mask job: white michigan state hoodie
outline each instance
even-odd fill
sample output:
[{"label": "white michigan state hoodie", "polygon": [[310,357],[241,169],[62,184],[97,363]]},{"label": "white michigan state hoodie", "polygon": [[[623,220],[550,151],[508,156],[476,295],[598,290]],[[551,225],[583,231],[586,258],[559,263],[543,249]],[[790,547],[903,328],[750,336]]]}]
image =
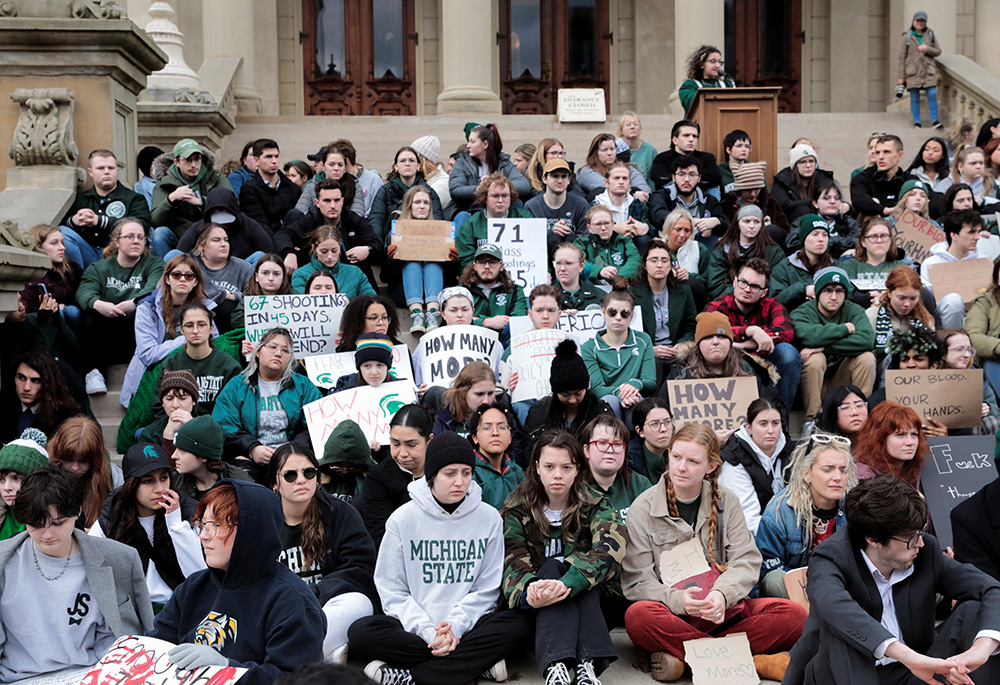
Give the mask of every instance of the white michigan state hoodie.
[{"label": "white michigan state hoodie", "polygon": [[377,560],[374,578],[385,614],[398,619],[408,632],[418,635],[430,644],[436,637],[435,625],[442,619],[450,624],[455,637],[460,638],[483,616],[494,609],[499,597],[505,551],[502,519],[495,508],[482,503],[482,490],[476,482],[471,482],[466,498],[452,514],[447,513],[434,499],[426,479],[422,478],[409,483],[408,490],[411,500],[395,511],[387,521]]}]

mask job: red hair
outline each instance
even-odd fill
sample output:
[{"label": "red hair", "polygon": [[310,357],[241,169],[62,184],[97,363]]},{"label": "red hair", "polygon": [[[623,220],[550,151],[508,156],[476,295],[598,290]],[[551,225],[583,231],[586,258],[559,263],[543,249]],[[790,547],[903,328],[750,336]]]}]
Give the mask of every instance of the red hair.
[{"label": "red hair", "polygon": [[[914,269],[906,266],[898,266],[891,270],[885,281],[886,288],[879,302],[884,305],[888,305],[892,291],[903,288],[912,288],[920,294],[923,286],[920,277]],[[911,316],[918,319],[929,329],[933,330],[934,320],[924,305],[922,299],[918,297],[916,305],[912,311]]]},{"label": "red hair", "polygon": [[[912,486],[917,486],[924,462],[930,449],[921,425],[921,421],[914,410],[893,402],[883,401],[873,409],[857,434],[855,452],[855,461],[860,464],[866,464],[879,474],[893,474]],[[886,448],[886,440],[892,433],[915,428],[919,434],[917,450],[913,459],[905,462],[891,457]]]},{"label": "red hair", "polygon": [[[198,503],[195,510],[194,520],[201,521],[207,508],[211,506],[213,510],[213,516],[215,523],[235,528],[238,524],[239,514],[239,504],[234,485],[225,483],[209,490]],[[220,537],[225,539],[229,535]]]}]

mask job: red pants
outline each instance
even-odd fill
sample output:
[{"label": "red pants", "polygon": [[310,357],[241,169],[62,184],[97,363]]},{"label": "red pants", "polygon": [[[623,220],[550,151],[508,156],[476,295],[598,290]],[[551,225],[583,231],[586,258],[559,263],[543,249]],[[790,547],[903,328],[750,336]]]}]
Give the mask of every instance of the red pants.
[{"label": "red pants", "polygon": [[808,612],[800,605],[789,600],[779,599],[746,599],[744,617],[734,624],[712,633],[705,633],[691,626],[683,617],[674,615],[663,603],[652,601],[640,601],[630,606],[625,615],[625,624],[629,637],[636,646],[651,652],[667,652],[683,660],[685,656],[683,643],[688,640],[712,637],[722,637],[731,633],[746,632],[753,654],[772,654],[790,649],[801,635]]}]

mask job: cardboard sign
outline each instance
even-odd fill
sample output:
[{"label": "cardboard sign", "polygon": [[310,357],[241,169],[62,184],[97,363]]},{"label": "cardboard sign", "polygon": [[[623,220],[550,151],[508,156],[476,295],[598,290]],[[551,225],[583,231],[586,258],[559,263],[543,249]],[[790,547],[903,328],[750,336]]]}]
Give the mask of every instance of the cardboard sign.
[{"label": "cardboard sign", "polygon": [[606,108],[605,91],[601,88],[559,88],[558,93],[558,101],[557,114],[560,122],[595,122],[604,123],[607,117]]},{"label": "cardboard sign", "polygon": [[[562,313],[557,323],[557,329],[566,333],[581,345],[595,336],[597,332],[605,328],[605,324],[602,311],[598,308],[593,309],[579,310],[576,314]],[[515,316],[509,320],[511,338],[532,329],[532,324],[529,316]],[[631,329],[638,332],[643,331],[641,307],[636,306],[630,324]]]},{"label": "cardboard sign", "polygon": [[957,293],[962,297],[962,301],[968,305],[990,286],[992,279],[993,262],[985,257],[965,260],[935,264],[928,266],[928,274],[935,296],[938,301],[945,295],[952,293]]},{"label": "cardboard sign", "polygon": [[683,580],[709,571],[710,567],[707,561],[700,541],[695,537],[687,541],[679,544],[661,554],[659,567],[661,583],[666,586],[672,586]]},{"label": "cardboard sign", "polygon": [[389,421],[402,406],[417,402],[412,382],[408,381],[385,382],[377,387],[361,386],[330,395],[303,406],[313,450],[316,455],[322,455],[328,438],[339,423],[346,419],[353,420],[359,425],[369,442],[373,439],[386,446],[389,441]]},{"label": "cardboard sign", "polygon": [[226,685],[237,682],[248,669],[226,666],[209,666],[186,670],[181,670],[173,666],[167,658],[167,654],[176,644],[149,637],[126,635],[117,639],[100,661],[83,676],[80,685],[105,685],[111,683],[142,683],[146,685],[193,685],[197,684]]},{"label": "cardboard sign", "polygon": [[518,383],[512,394],[512,401],[516,402],[545,397],[551,394],[550,376],[552,359],[554,358],[556,346],[567,337],[566,333],[557,329],[527,331],[511,339],[509,361],[511,372],[518,372]]},{"label": "cardboard sign", "polygon": [[935,533],[943,548],[954,544],[950,516],[951,509],[966,499],[973,496],[986,484],[996,479],[997,475],[994,459],[995,439],[993,435],[981,436],[948,436],[927,438],[931,448],[931,455],[924,464],[921,474],[921,484],[934,526]]},{"label": "cardboard sign", "polygon": [[487,226],[487,239],[489,243],[499,245],[503,251],[503,261],[506,269],[515,283],[521,286],[526,296],[530,295],[531,290],[538,285],[547,284],[549,279],[547,260],[547,221],[543,218],[490,219]]},{"label": "cardboard sign", "polygon": [[259,296],[247,296],[245,315],[245,338],[255,346],[267,330],[277,327],[287,328],[292,336],[294,352],[298,358],[329,354],[334,352],[343,312],[349,300],[347,295],[340,293],[302,295],[296,294]]},{"label": "cardboard sign", "polygon": [[944,232],[932,222],[918,215],[910,210],[905,210],[896,223],[894,228],[896,245],[904,250],[906,254],[916,262],[921,263],[931,254],[930,249],[934,244],[947,241]]},{"label": "cardboard sign", "polygon": [[761,682],[756,670],[746,633],[733,633],[721,638],[708,638],[684,641],[685,662],[691,667],[694,685],[757,685]]},{"label": "cardboard sign", "polygon": [[404,261],[446,262],[449,258],[449,250],[454,247],[455,230],[452,222],[432,220],[393,220],[391,231],[391,243],[398,247],[393,259]]},{"label": "cardboard sign", "polygon": [[668,381],[669,402],[675,423],[675,429],[688,423],[703,423],[717,432],[731,431],[737,428],[745,422],[747,409],[750,403],[758,398],[757,382],[755,376],[692,380],[678,380]]},{"label": "cardboard sign", "polygon": [[949,428],[969,428],[979,426],[982,420],[981,413],[983,398],[983,369],[945,369],[941,370],[887,370],[885,375],[886,399],[913,409],[920,418],[933,418]]},{"label": "cardboard sign", "polygon": [[496,368],[496,361],[499,357],[501,350],[498,333],[485,327],[469,325],[442,326],[423,336],[418,344],[422,351],[421,368],[423,382],[430,386],[449,387],[462,368],[475,361],[484,361],[492,368]]},{"label": "cardboard sign", "polygon": [[[318,387],[325,388],[333,388],[340,377],[357,372],[354,352],[344,352],[306,358],[304,361],[309,379]],[[392,346],[392,365],[390,371],[398,380],[414,380],[409,351],[405,344]]]},{"label": "cardboard sign", "polygon": [[807,592],[807,568],[803,567],[789,571],[784,575],[783,580],[786,590],[790,599],[804,607],[808,612],[809,608],[809,602]]}]

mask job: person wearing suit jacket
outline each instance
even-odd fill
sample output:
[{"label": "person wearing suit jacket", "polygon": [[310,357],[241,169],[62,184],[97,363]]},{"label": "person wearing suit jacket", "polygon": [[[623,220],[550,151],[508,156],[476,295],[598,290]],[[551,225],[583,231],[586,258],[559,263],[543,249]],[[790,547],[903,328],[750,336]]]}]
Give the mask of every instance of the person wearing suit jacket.
[{"label": "person wearing suit jacket", "polygon": [[135,550],[116,541],[93,538],[74,526],[85,496],[82,481],[60,466],[47,465],[25,477],[14,505],[14,515],[28,530],[0,543],[0,682],[10,682],[71,669],[89,669],[101,658],[115,640],[124,635],[144,633],[153,626],[153,613],[139,556]]},{"label": "person wearing suit jacket", "polygon": [[994,480],[985,486],[975,495],[956,506],[951,512],[951,522],[953,534],[953,545],[956,561],[973,565],[994,578],[1000,581],[1000,480]]},{"label": "person wearing suit jacket", "polygon": [[[1000,648],[1000,583],[970,565],[961,564],[944,556],[936,538],[923,532],[928,512],[922,496],[913,488],[890,474],[864,480],[848,494],[845,503],[847,524],[814,550],[807,576],[811,609],[802,637],[791,651],[791,662],[782,684],[814,683],[818,685],[872,685],[930,682],[935,674],[945,675],[949,683],[995,683],[1000,680],[1000,660],[991,657]],[[935,593],[959,602],[950,617],[935,630]]]}]

